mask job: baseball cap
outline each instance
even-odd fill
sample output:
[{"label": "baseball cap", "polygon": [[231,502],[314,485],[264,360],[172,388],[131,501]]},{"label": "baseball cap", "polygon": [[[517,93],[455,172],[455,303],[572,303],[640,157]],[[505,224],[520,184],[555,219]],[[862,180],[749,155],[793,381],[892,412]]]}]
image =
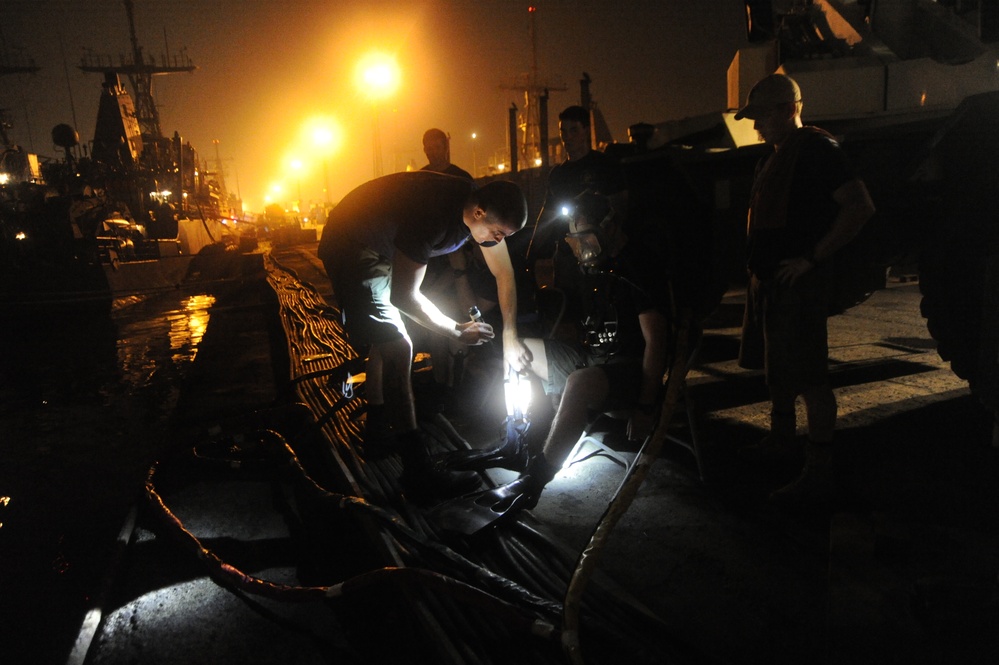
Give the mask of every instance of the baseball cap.
[{"label": "baseball cap", "polygon": [[781,74],[772,74],[757,82],[749,93],[746,105],[737,112],[735,116],[736,121],[747,118],[755,120],[773,108],[782,104],[801,101],[801,93],[798,85],[791,77]]}]

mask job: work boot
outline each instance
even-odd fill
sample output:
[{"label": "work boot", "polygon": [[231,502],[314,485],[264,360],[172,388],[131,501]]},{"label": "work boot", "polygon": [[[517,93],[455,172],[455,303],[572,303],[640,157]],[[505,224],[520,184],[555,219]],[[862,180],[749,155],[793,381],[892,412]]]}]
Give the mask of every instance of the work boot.
[{"label": "work boot", "polygon": [[431,455],[422,434],[419,431],[400,435],[400,454],[403,464],[403,471],[400,477],[400,483],[416,502],[425,502],[431,499],[444,499],[468,493],[477,489],[481,483],[481,477],[474,471],[461,471],[448,469],[440,457]]},{"label": "work boot", "polygon": [[770,413],[770,432],[757,443],[741,448],[737,453],[740,458],[747,461],[774,461],[791,458],[796,454],[800,454],[796,444],[796,414],[793,410],[784,412],[772,409]]},{"label": "work boot", "polygon": [[806,445],[804,466],[799,476],[789,484],[771,493],[769,498],[773,502],[786,505],[794,503],[822,503],[832,500],[836,491],[833,464],[833,443],[829,442],[819,444],[809,440]]},{"label": "work boot", "polygon": [[785,434],[772,431],[766,435],[757,443],[742,447],[737,452],[738,457],[745,461],[771,461],[786,460],[800,454],[800,447],[794,434]]}]

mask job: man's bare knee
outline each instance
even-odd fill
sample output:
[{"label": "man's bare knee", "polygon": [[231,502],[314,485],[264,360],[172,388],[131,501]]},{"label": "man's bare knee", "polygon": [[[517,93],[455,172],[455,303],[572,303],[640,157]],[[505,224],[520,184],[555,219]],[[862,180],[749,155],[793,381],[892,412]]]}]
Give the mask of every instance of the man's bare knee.
[{"label": "man's bare knee", "polygon": [[588,408],[596,408],[606,400],[609,391],[609,387],[606,375],[600,368],[590,367],[576,370],[568,376],[564,393],[562,398],[563,402],[568,399],[575,404],[581,404]]}]

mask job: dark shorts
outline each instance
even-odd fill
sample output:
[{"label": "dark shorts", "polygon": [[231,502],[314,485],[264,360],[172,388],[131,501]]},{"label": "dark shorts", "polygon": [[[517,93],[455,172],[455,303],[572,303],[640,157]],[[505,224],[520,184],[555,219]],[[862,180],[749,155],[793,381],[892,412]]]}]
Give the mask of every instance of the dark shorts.
[{"label": "dark shorts", "polygon": [[608,411],[630,408],[637,404],[640,396],[642,375],[641,358],[617,357],[606,360],[589,355],[583,349],[566,344],[557,340],[545,339],[544,343],[548,364],[548,380],[543,385],[546,394],[563,394],[568,377],[573,371],[589,367],[598,367],[606,375],[610,388],[609,395],[605,403],[599,408]]},{"label": "dark shorts", "polygon": [[793,287],[771,279],[762,281],[752,276],[748,285],[739,358],[739,366],[748,369],[764,369],[768,385],[791,389],[798,393],[809,387],[828,383],[827,291],[826,276],[818,270],[801,277]]},{"label": "dark shorts", "polygon": [[392,342],[404,337],[406,329],[400,311],[391,304],[391,260],[369,249],[357,244],[350,243],[340,247],[324,258],[324,265],[331,282],[334,295],[341,312],[344,328],[352,345],[356,347],[365,345]]}]

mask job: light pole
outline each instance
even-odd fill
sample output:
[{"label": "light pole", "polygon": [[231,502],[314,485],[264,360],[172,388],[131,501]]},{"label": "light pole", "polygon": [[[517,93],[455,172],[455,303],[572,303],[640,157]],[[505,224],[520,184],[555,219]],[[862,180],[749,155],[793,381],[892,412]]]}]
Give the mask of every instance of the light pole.
[{"label": "light pole", "polygon": [[473,178],[477,177],[477,160],[476,145],[477,133],[473,132],[471,135],[472,142],[473,162],[473,169],[472,174]]},{"label": "light pole", "polygon": [[379,102],[391,96],[399,86],[400,78],[399,68],[394,58],[388,55],[377,53],[372,53],[362,58],[357,70],[357,84],[360,90],[368,97],[372,104],[372,111],[373,133],[372,140],[374,177],[378,177],[384,174],[379,121]]},{"label": "light pole", "polygon": [[328,171],[328,153],[332,146],[334,138],[333,130],[328,127],[323,126],[314,128],[312,135],[313,141],[318,148],[322,151],[323,157],[323,165],[324,187],[323,186],[325,208],[329,209],[331,205]]},{"label": "light pole", "polygon": [[377,103],[372,103],[373,133],[373,174],[376,178],[384,175],[383,158],[380,135],[379,110]]},{"label": "light pole", "polygon": [[298,212],[301,213],[302,209],[301,182],[301,173],[303,166],[301,159],[291,159],[290,166],[296,175],[297,195],[298,198],[297,203]]},{"label": "light pole", "polygon": [[324,159],[323,163],[324,183],[323,192],[324,190],[324,203],[327,210],[331,207],[331,201],[329,189],[328,161]]}]

